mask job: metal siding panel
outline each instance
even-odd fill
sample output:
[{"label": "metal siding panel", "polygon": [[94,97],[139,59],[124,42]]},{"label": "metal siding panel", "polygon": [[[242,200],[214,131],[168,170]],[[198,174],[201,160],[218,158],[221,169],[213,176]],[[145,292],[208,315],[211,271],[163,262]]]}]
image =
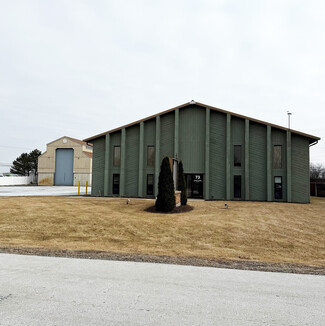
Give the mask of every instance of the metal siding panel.
[{"label": "metal siding panel", "polygon": [[135,125],[126,129],[126,146],[125,179],[125,195],[128,196],[134,196],[134,197],[138,195],[138,182],[139,160],[139,124]]},{"label": "metal siding panel", "polygon": [[155,146],[155,151],[157,150],[156,145],[156,123],[155,119],[150,119],[152,120],[145,121],[144,126],[144,164],[143,185],[143,190],[144,196],[146,196],[147,190],[147,174],[155,174],[155,167],[147,167],[147,148],[150,144]]},{"label": "metal siding panel", "polygon": [[[120,167],[115,167],[113,163],[114,155],[114,146],[121,146],[121,131],[119,131],[111,134],[110,139],[110,153],[112,153],[111,157],[110,158],[110,162],[109,164],[111,168],[110,174],[119,174],[120,172]],[[109,186],[112,190],[112,184],[111,184]],[[109,178],[112,179],[112,178],[113,177]]]},{"label": "metal siding panel", "polygon": [[255,200],[266,201],[267,198],[266,187],[267,180],[266,179],[266,126],[259,124],[255,123],[251,123],[250,128],[250,148],[249,152],[250,158],[250,200]]},{"label": "metal siding panel", "polygon": [[93,142],[93,152],[92,175],[92,196],[103,196],[104,192],[104,177],[105,155],[105,137],[100,137],[102,138],[95,139]]},{"label": "metal siding panel", "polygon": [[104,196],[107,196],[111,194],[110,187],[109,189],[110,179],[110,155],[110,134],[107,134],[105,138],[105,144],[104,169]]},{"label": "metal siding panel", "polygon": [[231,123],[232,143],[234,145],[240,145],[244,146],[245,132],[245,120],[243,119],[237,118],[232,116]]},{"label": "metal siding panel", "polygon": [[[276,200],[279,201],[287,201],[287,172],[286,165],[287,167],[286,156],[286,132],[282,130],[278,129],[272,128],[272,150],[271,158],[272,170],[272,197],[274,201],[274,177],[277,176],[281,176],[282,178],[283,199],[281,200]],[[280,169],[274,169],[273,166],[273,146],[276,145],[282,145],[282,168]]]},{"label": "metal siding panel", "polygon": [[58,186],[72,186],[73,184],[73,170],[74,154],[74,150],[69,148],[59,148],[61,149],[56,149],[55,170],[55,185]]},{"label": "metal siding panel", "polygon": [[225,199],[226,195],[226,114],[211,111],[210,122],[210,197],[213,199]]},{"label": "metal siding panel", "polygon": [[167,156],[169,157],[173,157],[174,155],[174,112],[172,112],[161,116],[161,124],[160,129],[161,127],[160,156],[160,164],[158,165],[161,165],[162,159]]},{"label": "metal siding panel", "polygon": [[109,158],[109,185],[108,183],[109,194],[112,194],[113,184],[113,174],[120,174],[120,167],[116,167],[113,165],[114,155],[114,146],[121,146],[121,131],[116,131],[118,132],[111,133],[110,136],[110,152],[111,154]]},{"label": "metal siding panel", "polygon": [[179,144],[179,159],[182,160],[184,168],[184,173],[204,173],[205,169],[205,129],[206,111],[200,107],[190,106],[190,107],[181,109],[180,112]]},{"label": "metal siding panel", "polygon": [[[245,151],[244,147],[245,139],[245,120],[232,116],[231,123],[231,147],[230,151],[231,161],[230,159],[231,165],[231,180],[230,184],[231,194],[231,198],[234,199],[234,175],[238,175],[242,176],[241,181],[241,199],[244,200],[245,196],[245,177],[244,179],[245,171]],[[234,167],[234,145],[241,145],[241,167]],[[239,198],[235,198],[238,200]]]},{"label": "metal siding panel", "polygon": [[292,202],[307,203],[310,201],[309,186],[310,188],[309,175],[309,143],[308,139],[298,135],[292,134]]},{"label": "metal siding panel", "polygon": [[155,145],[155,119],[150,119],[152,120],[145,121],[144,124],[144,143],[146,147],[149,145]]}]

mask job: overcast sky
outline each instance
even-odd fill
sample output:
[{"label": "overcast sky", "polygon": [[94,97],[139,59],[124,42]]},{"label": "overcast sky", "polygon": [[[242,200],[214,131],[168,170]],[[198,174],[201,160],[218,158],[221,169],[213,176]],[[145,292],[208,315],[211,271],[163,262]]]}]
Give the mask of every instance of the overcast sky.
[{"label": "overcast sky", "polygon": [[[155,1],[149,0],[125,1],[66,1],[0,0],[0,173],[10,169],[3,164],[9,164],[22,153],[35,149],[46,150],[46,144],[64,135],[82,139],[193,100],[287,127],[287,109],[292,112],[292,128],[325,139],[325,34],[325,1],[265,1],[252,0],[222,1],[185,1],[172,0]],[[325,143],[322,139],[318,145],[311,147],[311,161],[325,164]]]}]

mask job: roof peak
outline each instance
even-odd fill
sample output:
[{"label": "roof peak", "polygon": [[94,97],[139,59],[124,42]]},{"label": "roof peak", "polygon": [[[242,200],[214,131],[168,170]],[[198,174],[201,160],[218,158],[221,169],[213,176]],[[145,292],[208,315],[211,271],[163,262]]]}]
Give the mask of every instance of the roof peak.
[{"label": "roof peak", "polygon": [[304,133],[281,126],[270,123],[260,120],[252,118],[239,114],[218,108],[191,100],[191,101],[175,107],[161,112],[137,121],[131,123],[102,133],[88,138],[84,139],[85,142],[88,142],[92,140],[106,135],[107,134],[129,127],[134,125],[154,118],[174,111],[180,109],[187,107],[191,105],[195,105],[203,108],[207,108],[211,110],[226,114],[230,114],[232,116],[250,121],[261,124],[271,126],[271,127],[291,132],[309,138],[310,140],[317,141],[321,139],[315,136]]}]

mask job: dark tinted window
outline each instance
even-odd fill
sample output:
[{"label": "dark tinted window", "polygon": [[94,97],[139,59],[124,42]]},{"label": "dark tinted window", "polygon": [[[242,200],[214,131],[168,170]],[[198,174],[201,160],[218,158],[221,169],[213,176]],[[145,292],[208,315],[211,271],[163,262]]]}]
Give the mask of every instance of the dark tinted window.
[{"label": "dark tinted window", "polygon": [[118,174],[113,174],[113,192],[112,190],[113,194],[114,194],[118,195],[119,193],[120,177],[120,175]]},{"label": "dark tinted window", "polygon": [[241,165],[241,145],[234,145],[234,166],[240,167]]},{"label": "dark tinted window", "polygon": [[114,146],[113,161],[113,165],[116,166],[120,166],[121,158],[121,153],[120,146]]},{"label": "dark tinted window", "polygon": [[155,163],[155,146],[148,146],[147,149],[147,166],[149,166],[153,167]]},{"label": "dark tinted window", "polygon": [[273,148],[273,168],[276,169],[281,169],[282,167],[282,146],[280,145],[275,145]]},{"label": "dark tinted window", "polygon": [[282,194],[282,177],[278,176],[277,176],[275,177],[274,178],[274,198],[277,199],[282,199],[283,195]]},{"label": "dark tinted window", "polygon": [[153,195],[154,193],[154,175],[152,174],[148,174],[147,177],[147,195]]},{"label": "dark tinted window", "polygon": [[241,176],[235,175],[234,178],[234,198],[241,198]]}]

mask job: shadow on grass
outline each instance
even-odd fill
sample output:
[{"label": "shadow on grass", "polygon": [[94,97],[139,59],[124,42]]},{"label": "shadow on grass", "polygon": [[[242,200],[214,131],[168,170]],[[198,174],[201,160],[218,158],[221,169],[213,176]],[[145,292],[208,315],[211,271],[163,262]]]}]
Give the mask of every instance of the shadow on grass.
[{"label": "shadow on grass", "polygon": [[150,213],[168,214],[185,213],[193,210],[194,208],[193,206],[187,205],[182,205],[178,207],[176,207],[170,212],[164,212],[156,210],[156,209],[155,205],[149,207],[143,210]]}]

